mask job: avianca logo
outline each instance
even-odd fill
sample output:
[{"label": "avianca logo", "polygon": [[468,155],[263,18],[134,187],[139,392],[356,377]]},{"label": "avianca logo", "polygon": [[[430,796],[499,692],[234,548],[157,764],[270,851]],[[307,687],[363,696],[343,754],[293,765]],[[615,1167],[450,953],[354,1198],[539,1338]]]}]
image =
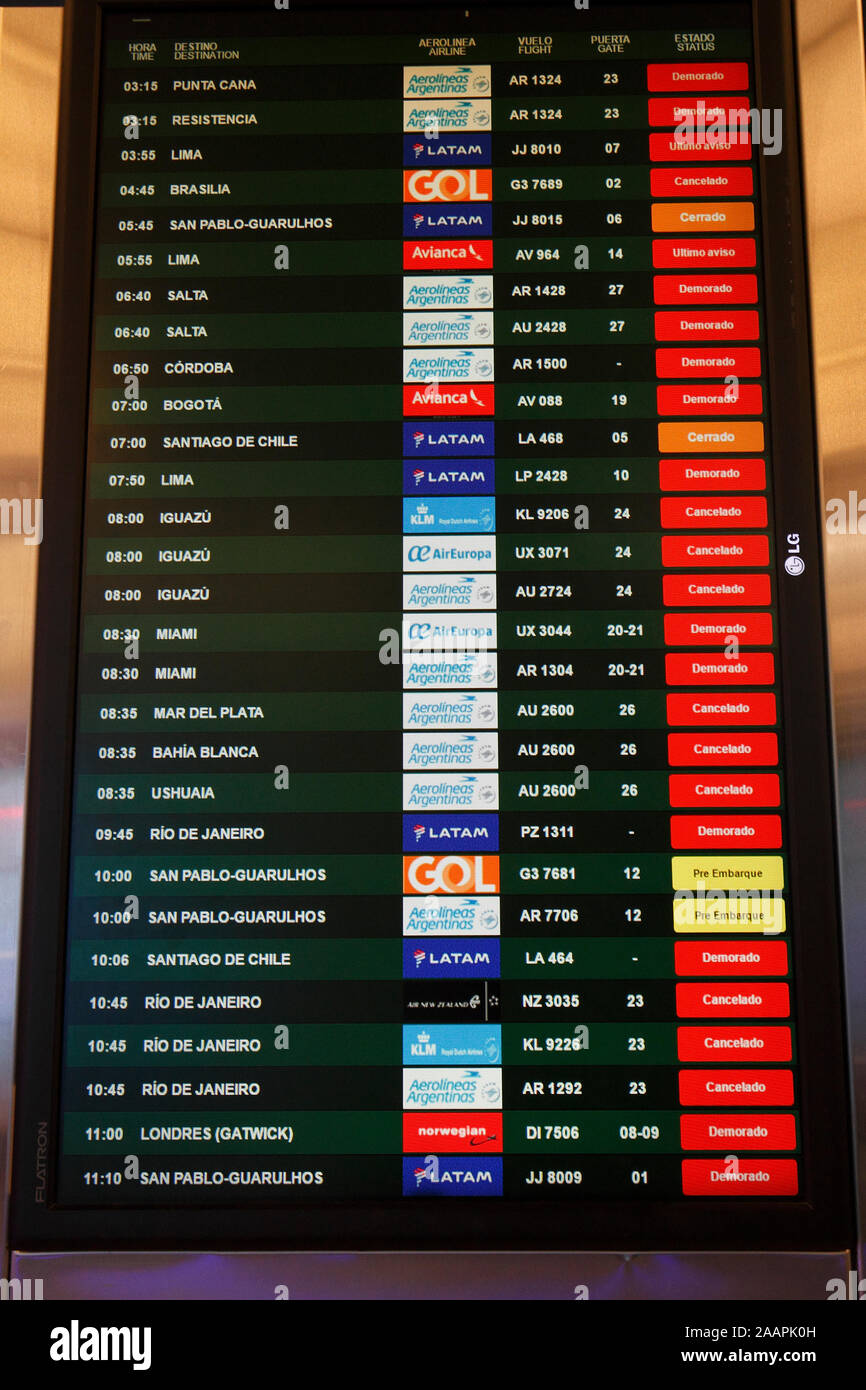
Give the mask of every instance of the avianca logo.
[{"label": "avianca logo", "polygon": [[424,855],[420,856],[404,856],[404,894],[462,894],[499,893],[499,856]]},{"label": "avianca logo", "polygon": [[[404,242],[403,262],[405,270],[421,267],[443,269],[458,269],[469,266],[473,269],[490,269],[493,264],[493,244],[491,240],[448,241],[408,240]],[[434,307],[434,302],[427,299],[419,307]]]},{"label": "avianca logo", "polygon": [[413,202],[489,202],[492,198],[492,170],[474,168],[468,169],[404,170],[404,201]]}]

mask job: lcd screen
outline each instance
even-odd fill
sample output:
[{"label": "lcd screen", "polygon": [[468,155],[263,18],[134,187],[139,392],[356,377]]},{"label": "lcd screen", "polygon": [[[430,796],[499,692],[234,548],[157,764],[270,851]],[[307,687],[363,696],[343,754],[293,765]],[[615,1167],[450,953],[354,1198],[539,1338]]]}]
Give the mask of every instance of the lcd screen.
[{"label": "lcd screen", "polygon": [[[387,1211],[392,1231],[473,1241],[507,1230],[595,1242],[677,1207],[681,1240],[692,1218],[748,1242],[834,1184],[834,1168],[803,1140],[820,1115],[803,1104],[800,937],[808,937],[836,990],[834,881],[822,863],[823,922],[798,907],[793,861],[809,852],[789,805],[799,669],[824,685],[820,628],[798,595],[817,592],[810,438],[794,453],[772,406],[784,332],[768,306],[774,254],[765,189],[795,136],[795,112],[763,104],[750,6],[537,7],[424,9],[298,10],[107,10],[102,13],[95,146],[86,469],[56,1106],[53,1210],[137,1212],[142,1232],[182,1211],[290,1238],[298,1212]],[[845,1202],[844,1116],[839,1112],[838,1173]],[[830,1090],[843,1087],[843,1066],[832,1056]]]}]

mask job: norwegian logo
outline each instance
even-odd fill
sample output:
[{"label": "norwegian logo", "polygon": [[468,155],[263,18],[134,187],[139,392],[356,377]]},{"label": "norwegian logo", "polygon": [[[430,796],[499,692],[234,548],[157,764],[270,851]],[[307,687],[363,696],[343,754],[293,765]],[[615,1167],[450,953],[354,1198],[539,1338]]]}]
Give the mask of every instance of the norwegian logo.
[{"label": "norwegian logo", "polygon": [[403,1115],[403,1153],[420,1155],[413,1160],[407,1157],[405,1161],[417,1167],[426,1162],[431,1150],[438,1154],[476,1154],[483,1160],[489,1162],[488,1154],[501,1154],[503,1146],[502,1112],[491,1111],[487,1113],[475,1112],[470,1116],[457,1113],[438,1113],[434,1115],[411,1113]]}]

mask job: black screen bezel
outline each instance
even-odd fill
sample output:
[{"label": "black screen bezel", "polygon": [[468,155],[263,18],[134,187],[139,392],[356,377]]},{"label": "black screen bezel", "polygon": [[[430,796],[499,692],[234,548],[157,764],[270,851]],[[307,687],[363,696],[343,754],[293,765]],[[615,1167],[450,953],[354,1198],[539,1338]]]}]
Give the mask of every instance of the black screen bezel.
[{"label": "black screen bezel", "polygon": [[[492,1250],[836,1250],[853,1248],[855,1237],[850,1115],[822,560],[822,518],[815,450],[792,16],[789,0],[753,0],[757,104],[787,113],[782,153],[760,159],[776,553],[784,555],[786,535],[798,533],[806,572],[790,582],[776,569],[788,811],[789,891],[796,921],[822,925],[792,933],[807,1196],[795,1199],[514,1202],[464,1199],[461,1203],[347,1202],[261,1208],[60,1208],[54,1204],[71,800],[87,428],[102,14],[119,11],[232,10],[239,5],[155,0],[136,8],[117,0],[71,0],[65,14],[43,479],[44,535],[40,552],[23,891],[15,1127],[10,1227],[12,1248],[23,1250],[341,1249]],[[349,0],[334,6],[291,0],[292,10],[426,10],[423,0],[389,6]],[[659,5],[676,23],[699,6]],[[436,8],[436,32],[448,32],[448,10]],[[501,7],[483,0],[468,11]],[[243,7],[273,13],[272,3]]]}]

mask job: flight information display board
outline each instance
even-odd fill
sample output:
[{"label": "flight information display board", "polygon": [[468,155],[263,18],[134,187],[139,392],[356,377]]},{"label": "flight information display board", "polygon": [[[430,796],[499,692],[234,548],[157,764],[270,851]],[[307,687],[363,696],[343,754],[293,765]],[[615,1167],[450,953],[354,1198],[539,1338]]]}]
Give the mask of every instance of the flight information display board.
[{"label": "flight information display board", "polygon": [[799,1246],[846,1242],[850,1188],[814,467],[785,7],[764,7],[763,38],[746,4],[436,8],[299,7],[78,8],[65,67],[77,131],[68,137],[52,370],[68,411],[51,402],[25,934],[17,1216],[24,1241],[280,1243]]}]

